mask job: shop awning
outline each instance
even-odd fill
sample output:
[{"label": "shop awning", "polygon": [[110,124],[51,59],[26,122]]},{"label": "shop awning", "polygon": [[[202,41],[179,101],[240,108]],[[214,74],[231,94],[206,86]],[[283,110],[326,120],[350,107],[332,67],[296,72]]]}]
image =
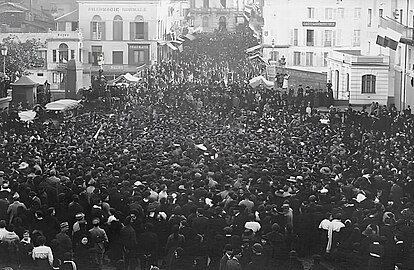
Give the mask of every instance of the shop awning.
[{"label": "shop awning", "polygon": [[194,35],[190,34],[185,34],[187,35],[183,36],[191,41],[195,40],[196,38]]},{"label": "shop awning", "polygon": [[254,78],[253,78],[249,81],[249,85],[253,88],[255,88],[261,85],[269,89],[273,87],[274,87],[274,83],[272,81],[268,81],[267,79],[262,76],[258,76]]},{"label": "shop awning", "polygon": [[262,48],[262,45],[260,44],[249,48],[245,50],[247,54],[248,53],[249,53],[253,52]]},{"label": "shop awning", "polygon": [[173,50],[177,50],[177,47],[176,47],[172,44],[169,42],[165,44],[169,47],[169,48]]},{"label": "shop awning", "polygon": [[81,105],[80,102],[82,100],[63,99],[55,101],[54,101],[50,103],[46,104],[45,108],[48,110],[61,111],[73,109],[80,106]]}]

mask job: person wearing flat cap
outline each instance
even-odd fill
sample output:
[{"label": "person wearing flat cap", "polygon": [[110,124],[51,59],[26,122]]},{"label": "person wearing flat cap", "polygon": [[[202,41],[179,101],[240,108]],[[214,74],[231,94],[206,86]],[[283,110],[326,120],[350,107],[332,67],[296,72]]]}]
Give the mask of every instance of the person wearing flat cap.
[{"label": "person wearing flat cap", "polygon": [[89,231],[91,242],[95,248],[96,252],[94,256],[94,263],[97,265],[102,266],[103,264],[103,260],[106,247],[106,246],[108,242],[108,238],[106,233],[104,229],[100,228],[100,219],[95,217],[92,221],[93,227]]}]

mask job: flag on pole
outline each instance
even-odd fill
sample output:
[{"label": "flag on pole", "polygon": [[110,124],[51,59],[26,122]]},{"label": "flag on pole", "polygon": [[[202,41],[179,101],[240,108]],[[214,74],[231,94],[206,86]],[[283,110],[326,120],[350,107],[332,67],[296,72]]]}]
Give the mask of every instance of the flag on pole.
[{"label": "flag on pole", "polygon": [[399,42],[401,38],[404,31],[406,31],[406,27],[398,22],[390,18],[385,19],[387,18],[380,17],[379,20],[380,23],[377,36],[376,44],[380,45],[381,46],[391,48],[392,50],[396,50]]}]

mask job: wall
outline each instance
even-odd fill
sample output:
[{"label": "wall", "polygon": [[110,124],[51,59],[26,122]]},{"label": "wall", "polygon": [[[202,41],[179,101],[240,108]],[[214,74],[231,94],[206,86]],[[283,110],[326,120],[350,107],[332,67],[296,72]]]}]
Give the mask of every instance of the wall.
[{"label": "wall", "polygon": [[[265,24],[263,28],[264,44],[271,45],[274,38],[276,45],[290,45],[289,50],[280,49],[280,56],[284,54],[287,60],[287,66],[291,67],[294,66],[294,59],[293,55],[295,51],[301,52],[300,66],[306,66],[306,52],[313,53],[313,65],[317,71],[328,71],[324,64],[324,54],[338,48],[347,48],[358,49],[360,46],[353,46],[353,40],[354,30],[360,30],[360,19],[354,17],[354,8],[360,6],[362,1],[356,0],[344,1],[340,2],[328,0],[315,0],[311,1],[303,0],[266,0],[263,10]],[[314,46],[307,46],[306,41],[306,30],[315,30],[315,42]],[[303,22],[328,22],[335,23],[334,27],[307,26],[303,26]],[[325,30],[332,30],[332,46],[325,46]],[[325,8],[332,8],[332,20],[325,17]],[[308,18],[308,7],[312,7],[315,9],[314,18]],[[294,46],[294,29],[298,29],[298,44]],[[344,19],[339,15],[338,8],[344,8]],[[267,49],[264,56],[265,59],[269,59],[271,50]]]}]

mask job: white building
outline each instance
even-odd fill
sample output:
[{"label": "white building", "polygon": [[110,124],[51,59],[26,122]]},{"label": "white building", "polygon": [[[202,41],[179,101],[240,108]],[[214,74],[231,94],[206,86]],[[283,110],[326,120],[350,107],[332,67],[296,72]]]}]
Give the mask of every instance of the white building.
[{"label": "white building", "polygon": [[[412,51],[413,47],[408,44],[413,44],[413,15],[414,3],[410,3],[410,0],[363,0],[361,4],[361,45],[360,50],[344,51],[337,50],[331,53],[328,58],[328,79],[332,80],[335,99],[349,100],[349,103],[362,105],[377,102],[381,104],[388,105],[394,104],[399,109],[404,109],[408,105],[414,105],[413,72],[413,56]],[[379,24],[381,15],[384,19],[393,20],[410,27],[405,30],[396,51],[377,45],[376,41],[379,30]]]},{"label": "white building", "polygon": [[265,0],[263,10],[264,24],[262,33],[264,49],[263,53],[266,60],[278,60],[284,55],[286,59],[286,67],[311,71],[324,72],[328,70],[326,59],[329,52],[339,48],[344,49],[360,49],[361,41],[361,17],[362,11],[361,4],[364,0],[349,0],[345,1],[337,0]]},{"label": "white building", "polygon": [[244,0],[190,0],[190,24],[195,29],[200,29],[204,32],[212,32],[219,29],[231,31],[235,31],[237,26],[245,22],[243,15],[244,5],[254,1]]}]

